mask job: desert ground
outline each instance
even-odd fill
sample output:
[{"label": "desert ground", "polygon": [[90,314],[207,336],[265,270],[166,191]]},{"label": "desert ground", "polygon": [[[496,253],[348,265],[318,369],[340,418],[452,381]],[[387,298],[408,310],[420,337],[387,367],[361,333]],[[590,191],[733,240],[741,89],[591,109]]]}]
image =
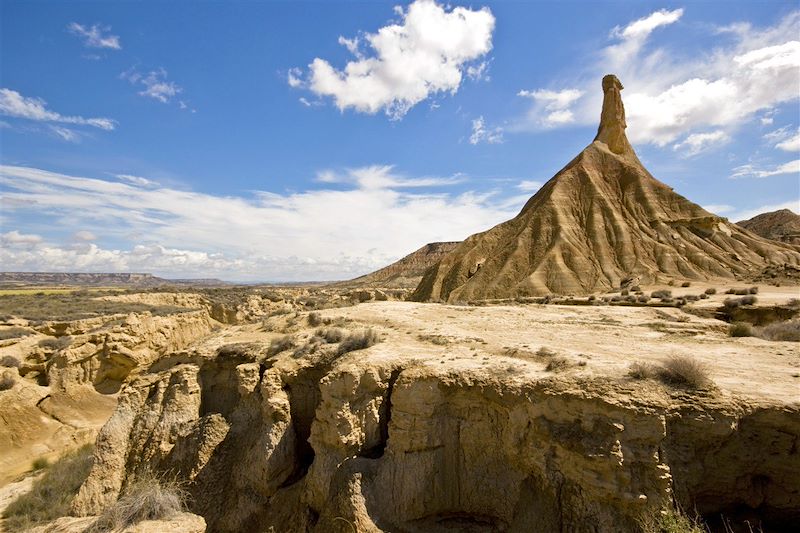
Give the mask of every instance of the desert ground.
[{"label": "desert ground", "polygon": [[[800,428],[800,351],[796,340],[767,340],[762,329],[775,322],[797,326],[799,287],[724,281],[642,287],[634,292],[617,290],[586,297],[485,301],[457,305],[403,301],[410,291],[306,287],[110,291],[80,296],[96,303],[101,315],[60,321],[6,315],[0,347],[5,387],[1,392],[0,508],[5,531],[83,531],[100,523],[106,509],[138,474],[152,469],[178,476],[188,492],[188,507],[165,522],[140,522],[133,531],[339,531],[516,531],[537,524],[572,523],[578,532],[590,518],[606,529],[635,523],[673,499],[699,512],[711,527],[744,527],[748,520],[765,531],[781,531],[798,517],[797,455],[790,441]],[[36,488],[74,450],[95,444],[88,461],[55,513],[12,504],[37,493]],[[749,336],[731,337],[732,312],[751,322]],[[659,294],[663,297],[631,303],[634,293]],[[391,491],[393,505],[381,505],[380,491]],[[524,508],[552,509],[535,517]],[[61,293],[52,293],[27,297],[29,302]]]}]

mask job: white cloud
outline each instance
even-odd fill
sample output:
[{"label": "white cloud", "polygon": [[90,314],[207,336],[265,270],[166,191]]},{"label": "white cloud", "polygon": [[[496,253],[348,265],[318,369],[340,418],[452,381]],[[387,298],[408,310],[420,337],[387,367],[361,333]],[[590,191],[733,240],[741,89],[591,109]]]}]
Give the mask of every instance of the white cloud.
[{"label": "white cloud", "polygon": [[534,104],[528,115],[530,121],[546,128],[556,127],[574,122],[575,118],[573,112],[569,107],[584,94],[582,90],[572,89],[566,89],[558,91],[540,89],[535,91],[521,90],[516,95],[534,100]]},{"label": "white cloud", "polygon": [[71,22],[67,27],[70,32],[82,38],[84,46],[92,48],[102,48],[119,50],[121,47],[119,36],[109,34],[111,27],[102,27],[97,24],[90,26],[85,26],[75,22]]},{"label": "white cloud", "polygon": [[617,27],[612,30],[612,35],[620,38],[626,40],[644,39],[654,30],[659,27],[672,24],[678,21],[683,16],[683,9],[678,9],[671,11],[662,9],[629,24],[623,29]]},{"label": "white cloud", "polygon": [[80,141],[80,134],[77,132],[68,128],[62,127],[63,126],[50,125],[50,130],[60,138],[63,140],[76,143]]},{"label": "white cloud", "polygon": [[77,232],[73,236],[74,239],[80,241],[89,242],[97,240],[97,236],[93,233],[86,230],[82,230]]},{"label": "white cloud", "polygon": [[145,187],[157,186],[158,183],[149,179],[142,177],[133,175],[125,174],[115,174],[115,177],[122,181],[138,186]]},{"label": "white cloud", "polygon": [[1,234],[0,235],[0,243],[5,247],[18,247],[22,246],[25,247],[38,244],[43,241],[40,236],[32,234],[22,234],[15,230]]},{"label": "white cloud", "polygon": [[120,243],[110,250],[91,243],[37,241],[24,250],[5,246],[0,251],[0,262],[9,270],[139,270],[182,277],[211,275],[228,279],[275,280],[338,279],[357,276],[392,262],[427,242],[460,239],[512,217],[520,205],[498,199],[498,193],[438,192],[427,187],[444,187],[464,180],[463,176],[441,177],[406,177],[387,166],[373,166],[320,174],[321,181],[338,183],[335,191],[329,187],[288,194],[257,192],[248,198],[219,196],[164,187],[153,188],[131,182],[110,181],[65,175],[27,167],[0,166],[0,184],[4,187],[3,204],[4,227],[11,227],[30,216],[53,227],[72,228],[103,235],[105,241]]},{"label": "white cloud", "polygon": [[[776,107],[798,99],[800,82],[800,11],[789,13],[774,26],[758,29],[746,24],[738,24],[724,30],[717,43],[708,46],[709,53],[692,54],[690,59],[679,49],[651,46],[650,39],[653,31],[675,22],[683,15],[682,10],[656,12],[611,33],[614,40],[571,76],[562,76],[569,91],[579,87],[586,95],[563,109],[571,112],[555,118],[572,119],[576,124],[591,125],[597,124],[602,97],[599,81],[603,75],[613,71],[627,88],[624,94],[628,126],[628,135],[633,143],[650,143],[664,147],[696,133],[711,130],[721,130],[730,136],[741,126],[761,114],[760,121],[769,123]],[[533,108],[515,129],[532,130],[563,125],[568,122],[545,121],[547,110]]]},{"label": "white cloud", "polygon": [[289,69],[287,76],[287,81],[290,87],[294,88],[298,88],[303,86],[302,74],[303,74],[302,70],[296,67]]},{"label": "white cloud", "polygon": [[474,145],[484,142],[490,144],[497,144],[503,142],[503,130],[501,127],[487,128],[483,116],[481,116],[472,121],[472,132],[468,142]]},{"label": "white cloud", "polygon": [[[331,96],[339,110],[353,109],[357,111],[372,114],[382,110],[392,119],[400,119],[415,105],[432,95],[442,92],[456,93],[466,72],[471,77],[482,77],[485,67],[472,63],[491,51],[495,19],[489,9],[472,10],[464,7],[446,8],[431,0],[416,0],[404,10],[400,9],[401,22],[380,28],[376,33],[366,33],[355,39],[340,37],[339,42],[355,56],[355,60],[348,62],[343,70],[337,70],[326,60],[316,57],[310,65],[306,81],[301,80],[296,69],[289,72],[288,83],[294,87],[305,85],[318,96]],[[361,41],[371,49],[372,55],[364,55],[361,50]]]},{"label": "white cloud", "polygon": [[522,180],[517,184],[517,188],[522,191],[531,193],[532,192],[536,192],[545,184],[539,181],[527,180]]},{"label": "white cloud", "polygon": [[46,103],[43,99],[32,97],[25,97],[18,92],[7,88],[0,88],[0,114],[37,121],[62,123],[91,126],[106,130],[113,130],[116,126],[116,121],[108,118],[86,118],[79,116],[66,116],[48,109]]},{"label": "white cloud", "polygon": [[703,205],[702,208],[709,212],[716,214],[721,214],[730,212],[734,210],[734,207],[726,204],[712,204],[708,205]]},{"label": "white cloud", "polygon": [[777,204],[771,204],[749,209],[741,210],[731,214],[728,218],[733,221],[741,221],[750,219],[757,215],[764,213],[776,211],[784,209],[790,209],[796,213],[800,213],[800,198]]},{"label": "white cloud", "polygon": [[681,151],[684,156],[689,157],[693,156],[719,146],[728,142],[731,138],[722,130],[702,133],[694,133],[688,136],[681,142],[673,145],[673,151]]},{"label": "white cloud", "polygon": [[[163,103],[167,103],[174,97],[184,90],[174,82],[167,80],[168,72],[163,68],[150,71],[146,74],[141,74],[133,68],[123,73],[119,76],[134,85],[141,85],[145,88],[138,93],[139,95],[151,98]],[[189,107],[184,104],[180,107],[183,109]]]},{"label": "white cloud", "polygon": [[793,160],[770,169],[759,168],[751,164],[740,166],[733,169],[733,173],[730,177],[734,179],[741,178],[764,178],[779,175],[795,174],[800,178],[800,160]]},{"label": "white cloud", "polygon": [[775,148],[785,151],[795,152],[800,150],[800,131],[797,131],[794,135],[776,144]]},{"label": "white cloud", "polygon": [[473,80],[480,81],[489,81],[490,79],[488,73],[489,61],[484,61],[475,65],[471,65],[467,66],[466,72],[468,77]]}]

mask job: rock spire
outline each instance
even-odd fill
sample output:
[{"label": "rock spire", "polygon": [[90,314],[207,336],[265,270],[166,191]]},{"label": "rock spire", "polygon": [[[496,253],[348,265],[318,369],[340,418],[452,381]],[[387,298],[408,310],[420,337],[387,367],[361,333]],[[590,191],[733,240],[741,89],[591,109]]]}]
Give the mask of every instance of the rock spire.
[{"label": "rock spire", "polygon": [[611,73],[602,78],[602,85],[604,96],[600,122],[595,140],[606,144],[611,151],[621,155],[634,152],[625,134],[626,125],[625,111],[620,92],[624,87],[618,78]]}]

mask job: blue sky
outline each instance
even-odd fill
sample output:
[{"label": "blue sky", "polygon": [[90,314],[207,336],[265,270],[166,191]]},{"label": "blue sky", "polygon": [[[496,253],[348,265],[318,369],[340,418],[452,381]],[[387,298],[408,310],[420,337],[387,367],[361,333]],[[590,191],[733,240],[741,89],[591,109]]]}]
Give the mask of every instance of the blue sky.
[{"label": "blue sky", "polygon": [[602,74],[614,72],[622,79],[631,141],[651,173],[697,203],[734,221],[783,206],[800,211],[800,15],[797,2],[488,2],[437,4],[430,0],[402,4],[378,2],[3,2],[0,75],[0,195],[3,270],[146,271],[170,277],[219,277],[233,281],[344,279],[375,269],[433,240],[459,240],[514,216],[529,197],[593,139],[600,111]]}]

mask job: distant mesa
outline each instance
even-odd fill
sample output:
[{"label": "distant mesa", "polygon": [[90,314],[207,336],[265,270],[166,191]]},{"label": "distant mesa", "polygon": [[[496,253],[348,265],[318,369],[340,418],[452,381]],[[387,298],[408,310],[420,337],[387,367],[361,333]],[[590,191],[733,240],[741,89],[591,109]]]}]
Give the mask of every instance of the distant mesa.
[{"label": "distant mesa", "polygon": [[776,211],[770,212],[760,214],[750,219],[737,222],[738,225],[760,236],[782,242],[791,244],[800,245],[800,216],[789,209],[784,209]]},{"label": "distant mesa", "polygon": [[617,287],[626,279],[638,279],[643,283],[665,282],[672,279],[699,280],[756,276],[766,268],[775,265],[800,265],[800,248],[759,236],[703,209],[654,178],[640,162],[626,136],[625,111],[621,96],[622,84],[615,75],[606,75],[602,82],[604,98],[598,132],[593,142],[543,186],[526,204],[516,217],[484,232],[472,235],[427,271],[411,298],[420,301],[461,301],[555,294],[585,294]]},{"label": "distant mesa", "polygon": [[347,281],[334,284],[338,286],[369,287],[396,288],[406,288],[413,289],[418,285],[427,269],[437,263],[446,255],[456,248],[461,242],[433,242],[425,245],[419,249],[391,264],[372,273]]},{"label": "distant mesa", "polygon": [[75,273],[53,272],[0,272],[0,284],[7,285],[50,286],[125,287],[153,287],[171,285],[216,286],[226,285],[228,283],[214,279],[166,279],[154,276],[148,273]]}]

